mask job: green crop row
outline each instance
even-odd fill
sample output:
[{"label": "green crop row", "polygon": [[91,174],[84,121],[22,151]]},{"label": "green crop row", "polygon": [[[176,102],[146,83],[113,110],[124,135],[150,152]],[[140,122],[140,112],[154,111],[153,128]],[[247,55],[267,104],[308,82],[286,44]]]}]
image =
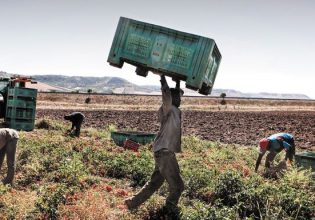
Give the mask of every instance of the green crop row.
[{"label": "green crop row", "polygon": [[[21,132],[18,148],[15,185],[12,187],[0,185],[0,219],[71,219],[68,212],[63,211],[70,207],[78,207],[87,199],[98,201],[102,198],[111,196],[109,207],[114,210],[111,217],[116,218],[118,214],[123,219],[161,219],[165,214],[161,208],[164,198],[167,194],[167,184],[163,185],[157,194],[136,212],[130,213],[115,207],[121,201],[120,196],[136,193],[145,183],[149,179],[154,167],[154,161],[149,146],[141,146],[139,152],[128,151],[116,146],[110,138],[110,132],[116,129],[112,126],[101,129],[88,128],[83,130],[80,138],[75,138],[68,136],[66,128],[62,122],[46,120],[39,121],[39,128],[31,132]],[[253,172],[257,152],[253,147],[237,146],[205,141],[193,136],[183,138],[182,145],[183,153],[177,155],[183,179],[185,183],[185,189],[180,201],[180,215],[182,219],[309,219],[314,218],[315,203],[314,181],[309,170],[301,170],[293,166],[277,178],[267,179]],[[95,187],[98,191],[94,194],[89,194],[89,199],[79,195],[92,191]],[[121,191],[122,181],[132,189],[127,192]],[[95,216],[95,211],[86,210],[85,216]],[[276,159],[278,163],[283,155],[279,155]],[[103,190],[104,183],[108,185]]]}]

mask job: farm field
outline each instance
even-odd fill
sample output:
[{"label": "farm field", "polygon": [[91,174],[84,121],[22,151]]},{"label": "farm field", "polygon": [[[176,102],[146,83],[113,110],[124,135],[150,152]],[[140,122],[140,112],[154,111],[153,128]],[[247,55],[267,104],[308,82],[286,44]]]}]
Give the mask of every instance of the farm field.
[{"label": "farm field", "polygon": [[[161,96],[129,95],[110,95],[94,94],[70,93],[39,93],[37,101],[38,108],[43,109],[66,109],[73,108],[81,110],[102,110],[106,109],[113,110],[157,110],[161,104]],[[182,97],[181,110],[188,110],[213,111],[315,111],[315,100],[285,100],[263,99],[251,99],[225,98],[227,105],[220,105],[221,98],[211,97],[186,97]],[[88,105],[84,102],[89,96],[90,102]]]},{"label": "farm field", "polygon": [[[255,145],[262,138],[277,132],[287,132],[292,133],[295,137],[297,146],[303,148],[315,148],[315,131],[313,126],[315,123],[315,101],[295,100],[294,101],[284,100],[226,99],[228,105],[219,105],[221,99],[216,98],[184,97],[182,101],[183,121],[183,131],[184,135],[192,134],[197,136],[204,140],[217,141],[230,144]],[[85,127],[103,128],[111,124],[116,126],[120,130],[130,129],[135,130],[140,130],[146,132],[157,132],[159,128],[156,112],[161,103],[161,97],[157,96],[107,96],[97,95],[91,96],[91,104],[85,104],[84,101],[87,96],[86,94],[55,94],[57,95],[43,93],[39,95],[39,100],[37,110],[37,118],[50,118],[62,120],[64,115],[74,111],[82,111],[86,116]]]},{"label": "farm field", "polygon": [[[128,151],[116,146],[110,137],[111,131],[122,130],[138,130],[150,132],[157,132],[159,128],[156,111],[160,104],[160,97],[130,96],[91,96],[91,104],[84,104],[87,95],[75,94],[62,94],[50,95],[40,93],[38,97],[36,121],[36,130],[29,132],[20,132],[20,137],[17,154],[17,167],[14,187],[0,185],[0,219],[161,219],[165,219],[165,214],[162,208],[167,194],[167,184],[163,185],[159,191],[136,211],[128,212],[123,205],[123,200],[137,192],[150,177],[154,164],[150,145],[142,146],[138,152]],[[179,204],[181,219],[285,219],[315,219],[315,183],[310,171],[297,168],[294,164],[286,166],[286,172],[267,178],[262,164],[257,174],[253,171],[257,156],[256,144],[259,139],[276,132],[285,131],[294,134],[299,152],[303,147],[314,151],[315,141],[314,134],[315,110],[313,101],[238,100],[227,100],[227,105],[219,105],[220,99],[190,98],[183,98],[183,138],[182,143],[183,153],[177,155],[185,188]],[[64,115],[79,110],[87,116],[80,138],[72,138],[67,132],[71,125],[63,120]],[[275,166],[284,156],[283,152],[275,158]],[[0,172],[1,178],[4,174],[5,167]]]},{"label": "farm field", "polygon": [[[123,205],[123,200],[136,193],[150,177],[154,164],[151,152],[148,145],[140,147],[140,152],[126,151],[116,146],[110,139],[110,132],[115,130],[114,126],[109,126],[102,129],[84,128],[80,138],[74,138],[67,135],[68,125],[61,121],[44,119],[37,122],[37,128],[31,132],[20,132],[20,139],[17,154],[17,166],[15,183],[13,187],[4,186],[0,184],[0,219],[131,219],[166,219],[162,208],[167,194],[167,186],[163,185],[157,193],[136,211],[132,212],[127,211]],[[183,138],[182,145],[184,152],[177,156],[185,185],[185,189],[179,203],[181,219],[242,219],[246,218],[255,219],[309,219],[314,218],[314,208],[315,201],[314,182],[309,171],[299,170],[294,166],[288,166],[286,172],[277,178],[268,179],[263,177],[263,167],[258,174],[253,172],[257,152],[254,148],[232,144],[204,141],[194,136],[190,135]],[[285,154],[281,153],[275,160],[277,164]],[[5,174],[2,169],[1,175]]]}]

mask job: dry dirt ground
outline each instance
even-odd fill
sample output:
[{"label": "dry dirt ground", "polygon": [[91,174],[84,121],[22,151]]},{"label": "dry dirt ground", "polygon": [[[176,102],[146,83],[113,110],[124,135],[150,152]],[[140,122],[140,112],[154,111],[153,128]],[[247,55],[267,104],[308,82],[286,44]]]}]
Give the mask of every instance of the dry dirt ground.
[{"label": "dry dirt ground", "polygon": [[[289,132],[295,136],[297,146],[305,148],[315,147],[315,111],[221,111],[196,111],[183,110],[183,135],[195,135],[208,140],[232,144],[252,145],[256,145],[258,141],[262,138],[278,132]],[[103,128],[111,124],[116,126],[120,130],[136,130],[148,132],[158,132],[159,126],[156,111],[150,110],[84,110],[80,112],[85,114],[86,118],[84,126],[89,127]],[[45,117],[49,118],[62,120],[64,115],[76,110],[76,109],[59,109],[37,108],[37,119]]]}]

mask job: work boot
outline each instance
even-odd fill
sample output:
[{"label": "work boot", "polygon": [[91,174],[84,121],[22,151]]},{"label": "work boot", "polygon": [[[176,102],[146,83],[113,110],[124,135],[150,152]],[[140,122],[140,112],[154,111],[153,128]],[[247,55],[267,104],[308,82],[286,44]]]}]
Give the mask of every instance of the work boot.
[{"label": "work boot", "polygon": [[6,178],[2,180],[3,185],[7,185],[8,184],[12,186],[13,184],[13,180],[11,180],[7,178]]},{"label": "work boot", "polygon": [[180,220],[181,218],[181,212],[180,208],[176,205],[170,204],[169,203],[167,204],[162,208],[164,215],[166,215],[167,218],[165,219]]},{"label": "work boot", "polygon": [[127,207],[129,211],[133,211],[133,210],[137,209],[138,206],[137,206],[133,203],[132,199],[126,199],[124,202]]}]

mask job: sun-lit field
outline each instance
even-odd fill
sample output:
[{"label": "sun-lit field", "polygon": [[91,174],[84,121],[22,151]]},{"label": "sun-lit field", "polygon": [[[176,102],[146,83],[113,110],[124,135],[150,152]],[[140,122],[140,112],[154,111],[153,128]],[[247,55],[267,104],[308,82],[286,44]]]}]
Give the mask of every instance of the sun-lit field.
[{"label": "sun-lit field", "polygon": [[[315,137],[313,127],[315,123],[315,101],[309,100],[267,100],[245,99],[226,99],[226,105],[219,104],[223,100],[219,98],[199,97],[183,97],[181,108],[183,115],[183,135],[189,135],[193,134],[204,140],[215,141],[231,144],[254,145],[262,138],[277,132],[288,132],[294,134],[297,146],[301,148],[315,148]],[[159,128],[157,116],[157,111],[161,104],[161,96],[109,95],[68,94],[57,94],[39,93],[37,107],[37,119],[43,118],[47,118],[63,120],[63,116],[73,111],[80,111],[86,116],[85,127],[102,128],[111,124],[115,125],[119,130],[131,129],[138,130],[145,132],[157,132]],[[84,103],[87,96],[91,99],[89,104]]]},{"label": "sun-lit field", "polygon": [[[39,109],[65,109],[74,108],[82,110],[97,110],[101,109],[120,110],[157,110],[161,104],[161,96],[122,95],[81,94],[61,93],[39,93],[37,105]],[[226,102],[226,105],[221,105],[221,98],[207,97],[184,97],[182,98],[181,109],[184,110],[217,111],[315,111],[315,100],[286,100],[252,99],[235,99],[225,98]],[[85,100],[90,96],[90,103],[86,105]]]},{"label": "sun-lit field", "polygon": [[[31,132],[20,132],[21,137],[17,154],[17,167],[15,183],[14,187],[6,187],[0,184],[0,219],[158,219],[163,215],[162,208],[167,192],[166,184],[147,202],[136,211],[131,213],[124,209],[123,200],[136,192],[149,179],[154,163],[149,146],[142,146],[139,152],[125,151],[113,143],[110,138],[110,131],[115,130],[114,125],[101,129],[85,128],[82,132],[82,137],[78,138],[68,137],[66,129],[66,125],[60,121],[46,120],[38,120],[37,124],[38,128]],[[300,171],[294,166],[289,166],[285,174],[278,178],[270,179],[262,177],[263,167],[258,174],[253,172],[254,165],[257,154],[256,148],[216,142],[203,141],[194,136],[185,136],[183,140],[183,153],[178,155],[178,159],[185,185],[185,190],[180,201],[181,219],[230,219],[250,217],[274,219],[310,219],[314,214],[315,203],[314,182],[309,171]],[[281,154],[276,159],[276,163],[285,155]]]},{"label": "sun-lit field", "polygon": [[[159,128],[156,112],[160,105],[161,97],[131,96],[110,96],[90,95],[91,103],[86,104],[85,99],[89,96],[84,94],[65,95],[61,94],[39,94],[37,105],[36,130],[29,132],[20,132],[20,137],[17,154],[17,166],[15,183],[12,187],[0,185],[0,219],[163,219],[165,214],[162,208],[167,194],[167,184],[163,185],[157,193],[136,211],[130,212],[125,209],[122,201],[138,191],[150,177],[153,170],[154,162],[149,145],[141,146],[139,153],[117,147],[110,137],[111,130],[139,130],[156,133]],[[298,151],[302,151],[301,147],[306,147],[310,150],[314,149],[315,143],[312,125],[314,121],[314,101],[235,100],[226,99],[227,105],[220,105],[220,99],[191,98],[186,96],[183,100],[183,139],[182,143],[183,153],[177,155],[185,187],[179,206],[181,219],[310,219],[315,217],[315,183],[310,171],[298,168],[293,164],[286,167],[286,171],[270,176],[265,174],[263,164],[257,174],[253,172],[257,156],[256,143],[262,137],[278,131],[287,131],[295,135]],[[77,110],[83,111],[86,118],[80,138],[69,137],[67,130],[71,125],[62,120],[64,115]],[[284,156],[284,152],[276,157],[275,166]],[[1,176],[5,174],[6,167],[2,167]]]},{"label": "sun-lit field", "polygon": [[[0,1],[0,220],[315,220],[315,39],[315,0],[296,1],[248,0],[161,1],[49,0]],[[135,210],[133,208],[161,183],[154,166],[171,184],[164,183],[151,197]],[[152,177],[152,181],[145,190],[139,191]],[[182,191],[177,207],[176,194]],[[178,168],[184,183],[184,189],[178,175]],[[182,152],[173,152],[180,145]],[[173,161],[175,154],[179,166]],[[130,199],[140,191],[140,196]]]}]

